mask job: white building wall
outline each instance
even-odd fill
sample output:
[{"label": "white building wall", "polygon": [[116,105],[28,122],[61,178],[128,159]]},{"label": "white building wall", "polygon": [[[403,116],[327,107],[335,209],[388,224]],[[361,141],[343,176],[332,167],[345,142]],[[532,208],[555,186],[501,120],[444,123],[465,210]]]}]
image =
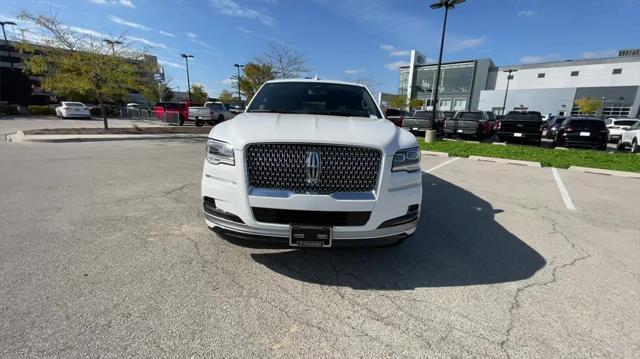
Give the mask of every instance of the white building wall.
[{"label": "white building wall", "polygon": [[[512,74],[514,78],[510,81],[509,86],[510,91],[514,90],[556,88],[604,87],[617,86],[636,86],[640,85],[640,59],[632,62],[623,62],[600,64],[588,64],[569,66],[563,66],[547,67],[543,66],[534,68],[520,68]],[[508,74],[499,70],[491,74],[495,79],[495,90],[504,90],[506,87]],[[613,69],[622,69],[622,73],[617,75],[612,74]],[[574,77],[570,76],[572,71],[579,71],[579,75]],[[538,73],[545,73],[545,78],[538,78]],[[517,65],[512,68],[518,68]]]}]

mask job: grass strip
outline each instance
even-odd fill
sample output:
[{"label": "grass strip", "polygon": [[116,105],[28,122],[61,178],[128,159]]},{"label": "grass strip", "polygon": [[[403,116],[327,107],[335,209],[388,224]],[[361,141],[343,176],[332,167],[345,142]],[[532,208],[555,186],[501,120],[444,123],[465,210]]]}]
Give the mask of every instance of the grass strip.
[{"label": "grass strip", "polygon": [[481,143],[468,143],[456,141],[438,141],[434,143],[425,143],[423,138],[418,138],[419,143],[422,150],[446,152],[451,156],[460,157],[468,157],[472,155],[539,162],[546,167],[568,168],[572,166],[578,166],[640,173],[640,155],[625,153],[610,153],[603,151],[577,149],[559,150],[523,145],[514,145],[510,144],[505,146]]}]

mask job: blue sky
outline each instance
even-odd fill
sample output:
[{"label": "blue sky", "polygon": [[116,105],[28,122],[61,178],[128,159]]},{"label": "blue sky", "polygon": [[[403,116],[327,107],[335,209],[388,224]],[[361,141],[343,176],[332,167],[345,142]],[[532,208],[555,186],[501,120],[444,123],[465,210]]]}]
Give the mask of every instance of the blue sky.
[{"label": "blue sky", "polygon": [[[418,49],[430,59],[437,59],[443,12],[430,9],[428,5],[434,0],[121,0],[1,0],[0,5],[0,18],[13,19],[23,10],[34,12],[56,13],[60,20],[79,31],[116,35],[124,32],[133,43],[147,47],[163,64],[173,87],[187,88],[183,59],[178,54],[185,52],[195,55],[190,64],[191,81],[204,84],[210,95],[215,96],[224,88],[234,90],[229,78],[235,73],[234,63],[245,63],[264,51],[266,41],[277,40],[306,53],[312,73],[326,79],[352,80],[366,78],[378,86],[371,91],[396,92],[399,78],[397,67],[409,61],[408,49]],[[640,47],[640,0],[469,0],[450,12],[444,57],[445,61],[491,57],[497,65],[558,60],[615,56],[616,49]],[[21,36],[19,29],[27,26],[21,23],[16,29],[8,29],[9,37]]]}]

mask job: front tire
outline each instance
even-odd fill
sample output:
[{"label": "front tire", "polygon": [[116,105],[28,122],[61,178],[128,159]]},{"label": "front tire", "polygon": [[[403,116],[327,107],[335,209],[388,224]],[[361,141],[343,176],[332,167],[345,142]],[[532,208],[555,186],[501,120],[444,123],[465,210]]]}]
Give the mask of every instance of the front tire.
[{"label": "front tire", "polygon": [[219,123],[225,121],[225,119],[224,114],[223,116],[222,114],[218,116],[217,120]]},{"label": "front tire", "polygon": [[631,153],[639,153],[640,151],[640,147],[639,147],[637,139],[633,139],[630,150]]},{"label": "front tire", "polygon": [[626,146],[625,147],[623,140],[622,142],[622,138],[621,136],[617,143],[616,148],[618,150],[624,150]]}]

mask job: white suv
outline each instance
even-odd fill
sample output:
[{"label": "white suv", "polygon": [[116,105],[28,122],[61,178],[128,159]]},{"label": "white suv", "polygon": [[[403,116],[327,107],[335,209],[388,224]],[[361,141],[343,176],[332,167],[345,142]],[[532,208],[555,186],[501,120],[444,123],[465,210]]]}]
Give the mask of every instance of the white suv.
[{"label": "white suv", "polygon": [[355,83],[312,80],[274,80],[264,84],[254,97],[244,113],[213,128],[209,135],[203,172],[201,192],[205,219],[208,226],[224,236],[243,239],[276,241],[294,246],[324,247],[358,245],[378,245],[398,243],[415,232],[419,218],[422,195],[419,147],[414,136],[385,119],[366,87]]}]

